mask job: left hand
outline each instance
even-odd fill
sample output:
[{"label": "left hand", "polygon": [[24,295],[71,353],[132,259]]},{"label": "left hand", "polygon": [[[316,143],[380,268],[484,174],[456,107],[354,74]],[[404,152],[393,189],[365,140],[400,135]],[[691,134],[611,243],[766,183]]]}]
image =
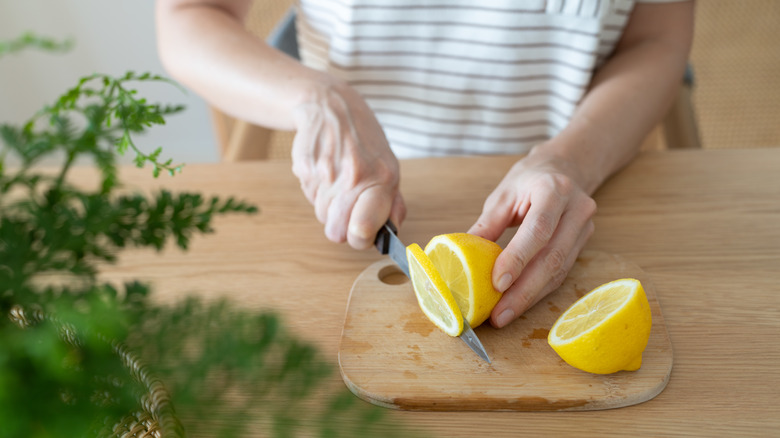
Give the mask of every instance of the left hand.
[{"label": "left hand", "polygon": [[482,214],[468,232],[495,241],[507,228],[519,225],[517,232],[495,262],[492,275],[494,287],[504,294],[493,310],[490,319],[492,326],[504,327],[562,284],[580,252],[595,229],[592,218],[596,211],[596,204],[583,187],[581,173],[574,164],[558,156],[542,153],[538,147],[525,158],[516,163],[485,202]]}]

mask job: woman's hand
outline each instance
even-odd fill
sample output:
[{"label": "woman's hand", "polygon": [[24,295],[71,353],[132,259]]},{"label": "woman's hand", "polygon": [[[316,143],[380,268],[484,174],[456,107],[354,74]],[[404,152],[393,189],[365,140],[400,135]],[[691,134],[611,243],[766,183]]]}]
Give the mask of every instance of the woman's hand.
[{"label": "woman's hand", "polygon": [[663,116],[672,102],[684,71],[693,35],[693,2],[637,4],[613,54],[596,72],[588,90],[566,128],[551,140],[535,147],[529,155],[514,166],[486,201],[481,216],[469,231],[492,240],[497,239],[507,227],[520,225],[516,234],[496,261],[493,272],[493,284],[505,294],[491,313],[491,324],[501,328],[515,319],[562,283],[594,229],[592,218],[597,208],[590,195],[610,176],[626,164],[635,156],[644,137]]},{"label": "woman's hand", "polygon": [[243,27],[252,3],[248,0],[157,0],[158,39],[161,58],[171,75],[229,115],[270,129],[297,130],[292,152],[293,168],[309,201],[314,205],[317,218],[324,224],[326,237],[337,242],[348,241],[354,248],[365,248],[372,244],[376,233],[389,217],[399,226],[405,215],[404,203],[398,190],[399,174],[398,164],[375,117],[360,95],[342,81],[321,71],[311,69],[272,48]]},{"label": "woman's hand", "polygon": [[516,163],[485,202],[482,214],[468,232],[496,241],[507,228],[519,225],[517,232],[496,261],[492,274],[494,287],[505,294],[493,310],[490,319],[492,325],[500,328],[510,323],[544,297],[562,284],[578,255],[594,230],[592,218],[596,211],[596,203],[582,187],[579,171],[573,164],[559,157],[540,152],[538,146],[530,155]]},{"label": "woman's hand", "polygon": [[345,83],[333,80],[322,82],[322,86],[315,88],[293,112],[297,131],[292,148],[293,173],[299,178],[305,196],[314,206],[317,219],[324,224],[326,237],[335,242],[348,242],[353,248],[362,249],[372,246],[376,233],[389,217],[399,226],[406,214],[405,205],[399,191],[399,167],[377,120],[360,95]]}]

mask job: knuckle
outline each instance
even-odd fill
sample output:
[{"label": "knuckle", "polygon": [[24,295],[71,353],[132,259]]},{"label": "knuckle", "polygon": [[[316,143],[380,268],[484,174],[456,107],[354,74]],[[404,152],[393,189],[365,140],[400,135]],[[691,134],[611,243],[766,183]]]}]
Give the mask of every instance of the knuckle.
[{"label": "knuckle", "polygon": [[542,214],[537,217],[537,219],[530,224],[531,226],[530,230],[533,236],[537,239],[545,242],[549,240],[552,236],[554,232],[554,222],[552,218],[549,214]]},{"label": "knuckle", "polygon": [[536,301],[536,295],[529,293],[523,293],[518,296],[513,306],[516,315],[519,315],[523,313],[534,305]]},{"label": "knuckle", "polygon": [[530,259],[528,256],[523,253],[512,251],[505,251],[501,254],[505,265],[509,268],[511,272],[517,273],[523,270],[527,265]]},{"label": "knuckle", "polygon": [[306,164],[305,164],[304,160],[293,160],[292,167],[292,171],[294,175],[302,181],[309,180],[311,179],[311,174],[310,167]]},{"label": "knuckle", "polygon": [[491,193],[484,204],[489,205],[494,208],[504,207],[508,207],[514,204],[515,196],[515,192],[512,190],[507,190],[504,186]]},{"label": "knuckle", "polygon": [[556,192],[562,195],[567,195],[573,192],[575,188],[575,185],[571,178],[565,175],[557,174],[552,176],[553,182]]},{"label": "knuckle", "polygon": [[539,187],[560,197],[567,197],[574,191],[576,186],[570,177],[563,174],[555,173],[543,175],[538,181]]},{"label": "knuckle", "polygon": [[341,167],[340,173],[338,176],[339,180],[347,187],[352,188],[359,186],[361,182],[365,179],[366,173],[357,163],[350,163]]},{"label": "knuckle", "polygon": [[503,191],[493,191],[485,200],[483,204],[483,212],[489,212],[495,210],[499,206],[503,205],[505,196]]},{"label": "knuckle", "polygon": [[399,178],[398,168],[391,163],[384,162],[384,159],[377,162],[367,162],[357,156],[349,156],[341,167],[339,178],[351,187],[368,187],[377,185],[384,186],[393,186],[397,185]]},{"label": "knuckle", "polygon": [[586,226],[586,232],[585,230],[586,238],[588,238],[588,239],[594,234],[595,230],[595,225],[594,223],[591,219]]},{"label": "knuckle", "polygon": [[584,199],[583,204],[582,211],[586,213],[587,217],[593,217],[597,212],[597,204],[595,200],[589,196]]},{"label": "knuckle", "polygon": [[517,290],[511,297],[510,303],[508,307],[515,311],[515,315],[522,315],[526,311],[532,307],[540,298],[538,292],[534,292],[526,290],[525,291],[521,291]]},{"label": "knuckle", "polygon": [[562,285],[566,279],[568,275],[568,269],[560,269],[554,273],[554,274],[551,278],[548,290],[552,291],[556,289]]},{"label": "knuckle", "polygon": [[318,160],[316,167],[316,173],[319,179],[324,182],[333,183],[335,179],[335,170],[330,160]]},{"label": "knuckle", "polygon": [[397,163],[394,161],[381,160],[369,170],[365,173],[368,173],[372,180],[382,185],[392,185],[397,184],[399,177]]},{"label": "knuckle", "polygon": [[545,259],[548,271],[554,273],[556,276],[564,268],[567,256],[562,249],[558,248],[552,248],[547,255]]}]

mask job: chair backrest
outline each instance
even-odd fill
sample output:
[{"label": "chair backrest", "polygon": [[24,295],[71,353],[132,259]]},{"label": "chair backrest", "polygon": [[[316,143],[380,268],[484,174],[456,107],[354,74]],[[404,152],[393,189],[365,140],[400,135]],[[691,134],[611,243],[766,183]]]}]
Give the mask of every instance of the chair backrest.
[{"label": "chair backrest", "polygon": [[296,16],[295,10],[291,8],[274,29],[271,31],[266,40],[269,45],[276,48],[291,57],[300,60],[300,56],[298,48],[296,24],[295,20]]},{"label": "chair backrest", "polygon": [[692,66],[689,64],[686,69],[678,95],[672,106],[665,117],[662,123],[666,148],[671,149],[701,148],[701,141],[693,101],[694,74]]}]

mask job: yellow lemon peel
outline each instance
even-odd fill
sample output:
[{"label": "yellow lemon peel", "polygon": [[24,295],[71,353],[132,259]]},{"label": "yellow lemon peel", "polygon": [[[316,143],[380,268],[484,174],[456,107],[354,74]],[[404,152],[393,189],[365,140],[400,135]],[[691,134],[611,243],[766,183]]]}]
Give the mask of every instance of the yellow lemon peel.
[{"label": "yellow lemon peel", "polygon": [[564,361],[574,367],[587,372],[599,374],[608,374],[620,371],[635,371],[641,367],[643,352],[647,346],[652,324],[651,310],[644,289],[638,280],[629,278],[617,280],[601,285],[578,300],[562,314],[552,327],[548,336],[548,343]]}]

